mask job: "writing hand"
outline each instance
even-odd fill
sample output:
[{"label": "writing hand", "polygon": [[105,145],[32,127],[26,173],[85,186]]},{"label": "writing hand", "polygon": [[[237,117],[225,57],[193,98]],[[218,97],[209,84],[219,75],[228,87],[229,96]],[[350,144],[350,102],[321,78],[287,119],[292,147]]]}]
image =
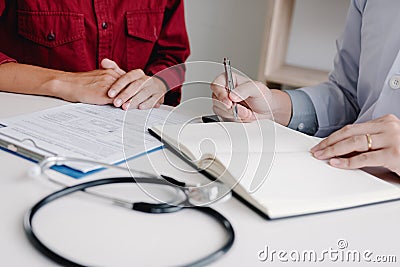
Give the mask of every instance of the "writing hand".
[{"label": "writing hand", "polygon": [[233,108],[233,103],[237,103],[239,121],[245,122],[249,122],[261,119],[274,119],[281,124],[286,125],[289,123],[291,115],[291,101],[289,96],[284,92],[277,90],[270,90],[267,86],[260,82],[253,81],[237,74],[233,74],[233,78],[235,82],[235,90],[229,94],[226,89],[226,79],[225,74],[221,74],[214,81],[211,86],[211,89],[213,93],[213,108],[215,113],[225,120],[232,121],[234,120],[232,108]]}]

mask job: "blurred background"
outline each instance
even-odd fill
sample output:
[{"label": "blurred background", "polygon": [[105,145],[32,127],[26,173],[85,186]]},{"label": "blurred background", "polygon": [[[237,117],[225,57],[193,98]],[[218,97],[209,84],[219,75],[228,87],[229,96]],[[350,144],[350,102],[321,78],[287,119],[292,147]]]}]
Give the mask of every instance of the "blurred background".
[{"label": "blurred background", "polygon": [[[263,75],[266,53],[266,49],[272,49],[268,45],[268,41],[272,39],[270,30],[272,18],[274,14],[278,27],[274,34],[278,39],[287,34],[286,42],[277,45],[284,48],[285,64],[305,69],[314,69],[328,73],[332,69],[335,52],[335,41],[344,28],[346,15],[350,0],[245,0],[185,0],[186,19],[189,36],[191,43],[191,55],[188,62],[197,61],[208,61],[221,63],[224,57],[230,57],[234,67],[251,77],[266,82],[267,78]],[[221,72],[224,68],[216,68],[198,67],[188,71],[186,80],[193,81],[200,77],[211,80]],[[183,100],[199,97],[211,97],[209,87],[205,84],[194,84],[183,87]],[[290,6],[290,28],[281,28],[283,14],[289,13],[288,6]],[[203,100],[201,106],[191,108],[208,109],[211,105],[205,105]],[[285,86],[285,80],[280,79],[278,86]],[[297,87],[292,81],[291,88],[300,87],[304,84],[299,83]],[[281,8],[283,13],[278,13]]]}]

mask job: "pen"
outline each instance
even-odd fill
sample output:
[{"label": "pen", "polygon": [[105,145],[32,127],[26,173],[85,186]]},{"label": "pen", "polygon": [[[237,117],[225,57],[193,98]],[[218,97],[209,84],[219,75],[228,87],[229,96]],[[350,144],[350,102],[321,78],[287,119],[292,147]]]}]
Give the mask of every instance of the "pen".
[{"label": "pen", "polygon": [[[230,94],[234,89],[234,84],[230,59],[226,58],[224,58],[225,76],[226,74],[227,89]],[[238,114],[237,103],[233,103],[233,113],[235,121],[239,120],[238,119]]]}]

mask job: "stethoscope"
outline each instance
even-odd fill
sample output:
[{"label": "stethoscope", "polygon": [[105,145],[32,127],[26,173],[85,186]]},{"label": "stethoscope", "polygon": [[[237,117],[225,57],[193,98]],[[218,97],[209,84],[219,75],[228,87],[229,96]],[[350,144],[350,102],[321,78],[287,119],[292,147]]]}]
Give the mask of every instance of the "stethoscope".
[{"label": "stethoscope", "polygon": [[[39,251],[52,260],[64,266],[85,266],[65,257],[46,246],[36,234],[32,226],[33,219],[40,209],[56,200],[76,192],[82,191],[96,197],[108,200],[119,206],[144,213],[159,214],[176,212],[187,208],[201,212],[214,219],[224,230],[227,236],[226,242],[219,248],[208,255],[189,263],[183,266],[204,266],[216,260],[228,252],[234,243],[235,235],[232,225],[224,216],[215,210],[208,206],[199,206],[199,203],[212,203],[221,199],[229,198],[231,194],[229,188],[217,181],[210,186],[188,186],[187,184],[163,175],[158,176],[144,172],[138,172],[132,173],[132,170],[116,165],[112,165],[94,161],[81,159],[62,157],[50,157],[43,160],[29,170],[29,175],[34,177],[42,175],[51,181],[63,186],[66,186],[49,176],[47,172],[52,166],[61,165],[72,162],[76,162],[98,166],[105,168],[127,171],[131,173],[131,177],[122,177],[104,178],[66,187],[45,197],[34,205],[25,215],[24,220],[24,227],[26,235],[33,246]],[[162,203],[132,202],[98,193],[88,189],[103,185],[118,184],[129,184],[165,186],[176,191],[177,199]]]}]

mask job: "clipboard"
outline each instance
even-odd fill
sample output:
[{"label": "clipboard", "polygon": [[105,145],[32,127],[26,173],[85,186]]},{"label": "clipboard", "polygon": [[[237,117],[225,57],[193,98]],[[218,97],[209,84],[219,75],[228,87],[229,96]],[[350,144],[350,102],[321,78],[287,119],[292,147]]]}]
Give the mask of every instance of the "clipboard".
[{"label": "clipboard", "polygon": [[[0,121],[0,149],[4,150],[34,162],[39,162],[48,157],[60,156],[87,159],[97,162],[101,162],[109,164],[119,164],[159,150],[163,148],[163,144],[150,136],[146,131],[147,125],[167,123],[178,124],[188,121],[189,117],[183,114],[171,114],[171,110],[167,108],[162,108],[151,110],[133,110],[125,111],[109,106],[92,105],[79,103],[80,104],[69,104],[32,113],[4,119]],[[78,163],[70,163],[66,166],[55,166],[55,170],[74,178],[78,179],[103,169],[99,166]],[[130,117],[126,118],[128,113]],[[128,136],[125,131],[129,132]]]},{"label": "clipboard", "polygon": [[[38,147],[34,140],[28,139],[20,141],[12,137],[8,136],[3,133],[0,133],[0,150],[4,151],[34,163],[38,163],[44,159],[49,156],[57,156],[57,155],[45,149]],[[100,168],[87,172],[83,172],[67,166],[65,165],[59,165],[55,166],[52,166],[51,169],[75,179],[80,179],[85,177],[99,172],[105,169],[104,168]],[[164,145],[160,146],[136,155],[129,158],[126,161],[135,159],[160,150],[164,149]],[[23,143],[28,142],[32,143],[34,149],[30,149],[17,143]],[[122,164],[125,160],[121,161],[114,164],[116,165]],[[38,150],[44,151],[42,153],[38,152]],[[3,125],[0,128],[7,127]]]}]

